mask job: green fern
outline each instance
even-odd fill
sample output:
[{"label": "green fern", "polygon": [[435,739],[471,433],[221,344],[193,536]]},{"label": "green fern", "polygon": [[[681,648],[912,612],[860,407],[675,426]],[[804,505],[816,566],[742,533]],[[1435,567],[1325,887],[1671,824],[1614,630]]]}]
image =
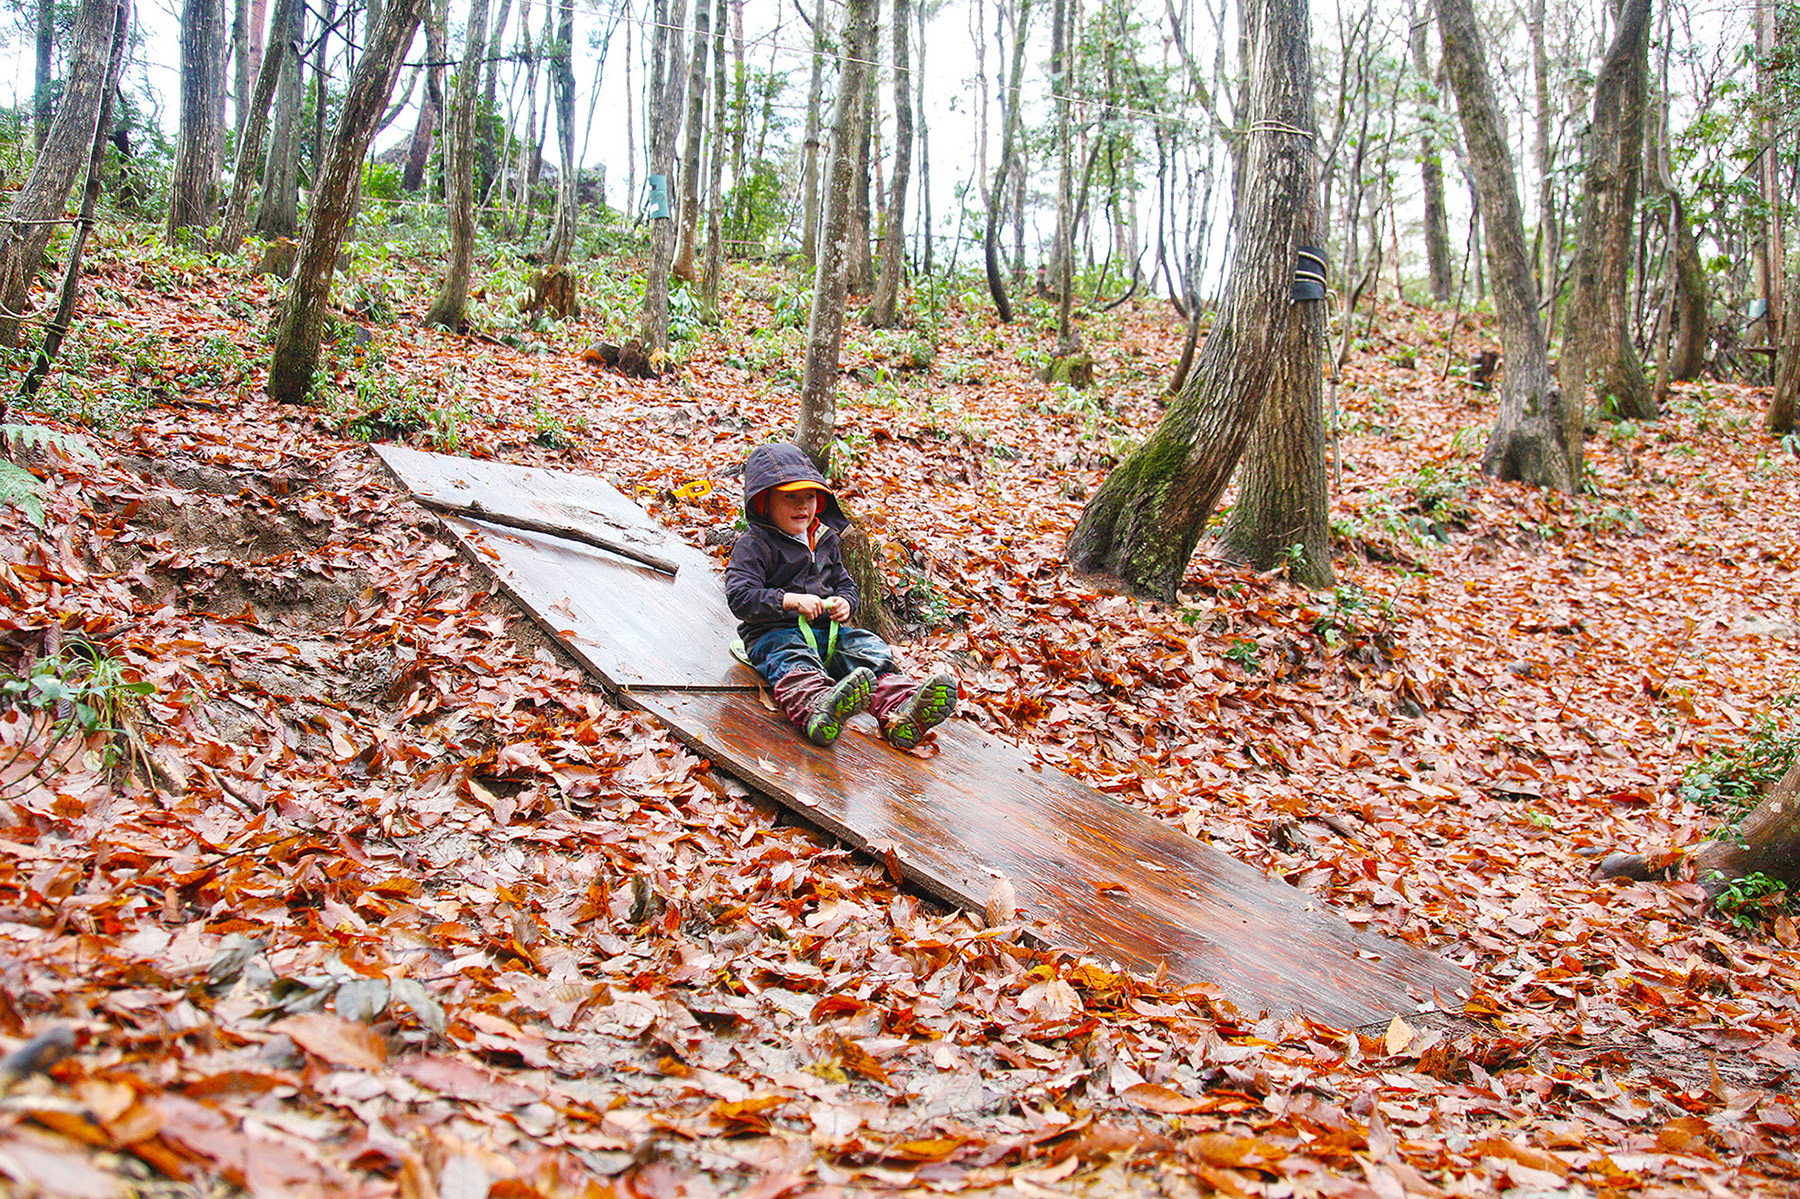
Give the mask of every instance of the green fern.
[{"label": "green fern", "polygon": [[42,502],[42,484],[36,476],[8,461],[0,460],[0,501],[21,509],[34,526],[40,529],[44,527],[44,512]]},{"label": "green fern", "polygon": [[31,424],[9,423],[0,425],[0,441],[31,450],[44,445],[53,445],[66,456],[72,459],[99,463],[100,457],[88,440],[75,435]]}]

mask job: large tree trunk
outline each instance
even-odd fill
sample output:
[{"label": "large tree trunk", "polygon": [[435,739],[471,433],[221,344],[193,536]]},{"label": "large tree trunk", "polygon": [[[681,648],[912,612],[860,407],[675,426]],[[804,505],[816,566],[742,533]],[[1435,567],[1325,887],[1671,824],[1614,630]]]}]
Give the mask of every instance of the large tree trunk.
[{"label": "large tree trunk", "polygon": [[688,76],[686,144],[682,163],[683,177],[680,195],[679,248],[671,273],[674,277],[691,284],[697,281],[696,258],[699,232],[701,161],[707,86],[707,63],[711,50],[711,14],[707,0],[696,0],[693,50]]},{"label": "large tree trunk", "polygon": [[1531,271],[1531,259],[1523,228],[1514,169],[1471,0],[1433,0],[1440,20],[1446,67],[1455,93],[1477,193],[1495,310],[1500,323],[1504,365],[1499,412],[1483,457],[1482,470],[1492,477],[1574,492],[1579,481],[1566,442],[1561,399],[1553,384]]},{"label": "large tree trunk", "polygon": [[[1800,891],[1800,760],[1796,760],[1740,825],[1736,836],[1704,840],[1691,856],[1697,880],[1715,897],[1733,882],[1759,873],[1783,884],[1792,894]],[[1597,869],[1599,876],[1648,879],[1666,874],[1674,864],[1668,856],[1620,852],[1604,858]]]},{"label": "large tree trunk", "polygon": [[215,153],[219,135],[216,70],[219,65],[219,47],[222,34],[220,0],[184,0],[179,37],[181,66],[180,83],[180,119],[166,230],[170,244],[177,244],[186,230],[207,228],[215,217]]},{"label": "large tree trunk", "polygon": [[1653,420],[1657,413],[1649,382],[1631,339],[1628,289],[1643,143],[1650,0],[1625,0],[1619,11],[1617,28],[1595,85],[1571,297],[1566,308],[1559,383],[1564,406],[1564,438],[1576,478],[1581,477],[1588,387],[1592,383],[1595,411],[1601,416],[1638,420]]},{"label": "large tree trunk", "polygon": [[303,99],[302,80],[302,53],[303,3],[291,6],[286,22],[276,19],[271,31],[271,54],[276,43],[280,43],[280,62],[273,113],[273,131],[258,201],[255,229],[259,236],[270,240],[295,236],[299,228],[298,207],[298,165],[301,142],[299,126]]},{"label": "large tree trunk", "polygon": [[1018,0],[1013,33],[1012,60],[1003,111],[1001,159],[995,173],[995,182],[990,193],[984,237],[984,262],[989,289],[1002,323],[1010,323],[1013,317],[1001,264],[999,230],[1006,185],[1012,174],[1016,140],[1021,126],[1021,90],[1030,4],[1030,0]]},{"label": "large tree trunk", "polygon": [[647,351],[654,354],[667,349],[669,341],[669,277],[675,248],[673,170],[675,133],[680,123],[681,100],[686,90],[687,74],[681,35],[685,19],[685,0],[674,0],[673,11],[668,13],[666,0],[658,0],[652,10],[659,15],[653,40],[652,73],[649,89],[651,111],[648,116],[651,176],[661,176],[668,191],[669,214],[651,220],[651,254],[647,274],[645,299],[639,337]]},{"label": "large tree trunk", "polygon": [[63,90],[46,140],[22,189],[15,195],[0,233],[0,348],[19,345],[21,318],[30,308],[29,292],[73,186],[87,164],[103,94],[115,82],[106,75],[116,12],[115,0],[82,0],[76,19]]},{"label": "large tree trunk", "polygon": [[[1321,318],[1316,306],[1291,300],[1297,246],[1315,244],[1319,220],[1314,178],[1309,22],[1305,0],[1246,0],[1242,10],[1250,88],[1242,177],[1257,183],[1239,197],[1235,218],[1236,248],[1223,304],[1188,381],[1144,445],[1109,475],[1085,509],[1068,541],[1068,559],[1078,570],[1111,579],[1133,594],[1172,602],[1203,530],[1268,399],[1286,391],[1317,390]],[[1281,400],[1283,416],[1294,410]]]},{"label": "large tree trunk", "polygon": [[[256,181],[270,109],[285,63],[291,52],[284,40],[277,36],[271,42],[268,53],[263,54],[253,93],[249,99],[241,129],[231,192],[216,248],[223,253],[234,253],[241,245],[249,223],[250,196]],[[276,30],[285,29],[299,0],[277,0],[273,21]]]},{"label": "large tree trunk", "polygon": [[869,66],[866,55],[857,51],[868,44],[873,26],[873,0],[848,0],[841,44],[845,50],[842,60],[822,193],[821,227],[795,442],[818,462],[826,462],[835,427],[835,398],[851,252],[851,210],[855,180],[855,162],[861,131],[857,126],[865,111],[863,101]]},{"label": "large tree trunk", "polygon": [[426,90],[410,140],[401,186],[408,193],[418,192],[424,185],[426,169],[437,126],[444,109],[443,72],[447,19],[447,0],[436,0],[427,5],[424,23],[426,34]]},{"label": "large tree trunk", "polygon": [[[1222,555],[1264,571],[1284,561],[1292,582],[1316,590],[1334,582],[1328,522],[1329,484],[1325,465],[1321,359],[1327,335],[1323,300],[1296,300],[1281,305],[1279,296],[1270,318],[1275,328],[1259,352],[1270,360],[1261,387],[1263,407],[1238,476],[1238,494],[1219,544]],[[1258,190],[1274,185],[1278,191],[1287,257],[1273,264],[1295,263],[1298,247],[1320,247],[1324,223],[1310,156],[1275,161],[1276,174],[1265,166],[1256,176]],[[1257,119],[1313,132],[1316,128],[1311,78],[1310,37],[1305,3],[1297,0],[1297,46],[1283,51],[1283,69],[1275,72]],[[1279,294],[1281,281],[1277,275],[1268,282]],[[1266,243],[1270,251],[1280,252],[1281,243]],[[1310,270],[1322,271],[1324,263],[1308,263]]]},{"label": "large tree trunk", "polygon": [[465,321],[475,233],[474,209],[477,108],[477,81],[487,41],[488,0],[471,0],[463,57],[457,76],[451,112],[451,128],[445,166],[446,207],[450,238],[449,256],[442,285],[426,317],[426,323],[459,330]]},{"label": "large tree trunk", "polygon": [[848,51],[866,60],[870,68],[865,72],[861,108],[856,123],[859,130],[851,197],[849,244],[848,288],[851,293],[865,295],[872,292],[875,280],[872,236],[871,181],[880,154],[873,146],[877,124],[877,83],[879,76],[877,32],[880,0],[870,0],[871,11],[866,34],[861,45]]},{"label": "large tree trunk", "polygon": [[282,403],[305,403],[318,361],[322,331],[328,313],[331,282],[339,250],[350,223],[364,154],[389,98],[404,55],[417,30],[427,0],[387,0],[382,17],[352,73],[332,138],[330,153],[313,193],[305,230],[298,249],[295,270],[278,316],[266,390],[271,398]]},{"label": "large tree trunk", "polygon": [[909,66],[909,47],[911,16],[910,0],[895,0],[893,22],[895,130],[895,159],[883,234],[881,268],[877,289],[870,307],[869,323],[877,327],[890,327],[898,323],[901,282],[905,272],[905,235],[906,197],[911,175],[911,156],[913,136],[912,82]]},{"label": "large tree trunk", "polygon": [[[1424,209],[1424,236],[1426,244],[1430,291],[1436,303],[1447,304],[1453,299],[1454,280],[1441,156],[1436,136],[1429,124],[1422,122],[1420,136],[1420,164]],[[1430,63],[1428,49],[1429,15],[1414,10],[1410,27],[1409,46],[1414,68],[1418,76],[1422,102],[1435,110],[1441,104],[1441,95]]]}]

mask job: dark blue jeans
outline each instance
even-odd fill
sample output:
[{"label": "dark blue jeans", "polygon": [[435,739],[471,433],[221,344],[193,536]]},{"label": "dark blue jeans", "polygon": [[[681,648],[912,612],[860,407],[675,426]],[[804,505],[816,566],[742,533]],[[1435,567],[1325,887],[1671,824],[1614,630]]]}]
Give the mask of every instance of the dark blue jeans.
[{"label": "dark blue jeans", "polygon": [[827,618],[810,622],[817,645],[817,651],[805,639],[796,616],[795,622],[767,632],[746,644],[746,652],[753,667],[770,683],[774,683],[793,670],[806,669],[822,672],[833,678],[842,678],[857,667],[866,667],[879,676],[895,670],[893,655],[886,643],[872,632],[846,625],[839,625],[835,653],[828,664],[820,659],[829,645],[831,623]]}]

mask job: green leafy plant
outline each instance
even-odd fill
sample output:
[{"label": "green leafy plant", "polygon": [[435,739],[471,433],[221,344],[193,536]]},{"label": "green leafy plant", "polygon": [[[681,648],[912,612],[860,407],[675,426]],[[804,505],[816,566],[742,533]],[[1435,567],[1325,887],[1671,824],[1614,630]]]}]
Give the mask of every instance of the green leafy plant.
[{"label": "green leafy plant", "polygon": [[[104,767],[116,766],[120,758],[117,736],[141,707],[143,697],[154,692],[153,683],[130,680],[126,664],[97,646],[77,640],[60,653],[39,659],[25,672],[0,678],[0,706],[13,711],[24,711],[31,719],[32,734],[12,753],[15,762],[28,745],[36,748],[37,763],[0,790],[26,783],[45,770],[60,771],[98,735],[109,738],[99,750]],[[65,742],[72,742],[66,750],[59,747]]]},{"label": "green leafy plant", "polygon": [[1761,926],[1765,918],[1787,905],[1786,884],[1759,871],[1737,879],[1727,879],[1721,872],[1712,871],[1707,880],[1721,888],[1713,894],[1713,903],[1740,931],[1751,932]]},{"label": "green leafy plant", "polygon": [[[1762,794],[1784,774],[1800,751],[1800,727],[1787,727],[1791,723],[1780,718],[1786,713],[1776,712],[1763,716],[1749,739],[1735,750],[1713,752],[1686,771],[1680,785],[1682,797],[1726,818],[1732,826],[1758,804]],[[1800,696],[1788,695],[1777,701],[1777,708],[1792,708]]]},{"label": "green leafy plant", "polygon": [[1224,656],[1249,674],[1257,674],[1261,673],[1260,648],[1255,641],[1243,638],[1234,638],[1225,651]]}]

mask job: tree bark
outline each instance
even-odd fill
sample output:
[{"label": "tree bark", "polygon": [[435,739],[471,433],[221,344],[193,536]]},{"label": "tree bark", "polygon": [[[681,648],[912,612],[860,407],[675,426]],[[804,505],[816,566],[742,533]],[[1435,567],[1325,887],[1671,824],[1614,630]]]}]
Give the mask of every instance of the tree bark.
[{"label": "tree bark", "polygon": [[881,267],[878,286],[870,306],[869,323],[876,327],[892,327],[899,322],[899,297],[905,269],[905,228],[907,191],[910,184],[913,131],[912,82],[909,61],[910,26],[912,21],[911,0],[895,0],[893,22],[895,133],[895,160],[883,233]]},{"label": "tree bark", "polygon": [[696,257],[699,232],[701,160],[708,77],[708,57],[711,52],[711,13],[707,0],[696,0],[693,50],[688,76],[686,146],[682,161],[683,179],[680,194],[679,249],[670,274],[690,284],[697,282]]},{"label": "tree bark", "polygon": [[488,0],[471,0],[463,58],[458,71],[451,113],[451,127],[445,167],[446,207],[450,238],[449,256],[442,284],[425,319],[427,324],[458,330],[465,322],[475,231],[474,209],[477,107],[477,82],[487,42]]},{"label": "tree bark", "polygon": [[1018,0],[1006,101],[1003,106],[1003,123],[1001,155],[988,205],[984,241],[984,262],[989,289],[1001,323],[1010,323],[1014,317],[1008,296],[1000,256],[999,231],[1006,185],[1012,174],[1017,132],[1021,125],[1021,90],[1030,4],[1030,0]]},{"label": "tree bark", "polygon": [[[20,386],[20,394],[27,397],[34,394],[53,364],[72,325],[79,292],[82,256],[93,227],[112,116],[115,86],[103,88],[101,105],[94,126],[80,213],[67,252],[68,258],[56,313],[47,327],[38,351]],[[129,0],[117,0],[106,78],[115,81],[120,73],[131,24]]]},{"label": "tree bark", "polygon": [[1316,306],[1291,301],[1296,246],[1315,244],[1319,218],[1314,173],[1309,20],[1304,0],[1246,0],[1243,6],[1250,118],[1244,137],[1243,177],[1258,182],[1239,197],[1235,219],[1236,247],[1224,301],[1188,381],[1143,446],[1110,474],[1085,509],[1067,543],[1068,559],[1078,570],[1109,579],[1133,594],[1172,602],[1200,537],[1269,397],[1291,390],[1317,389],[1321,317]]},{"label": "tree bark", "polygon": [[350,223],[364,154],[389,98],[404,55],[417,30],[427,0],[387,0],[382,17],[352,73],[331,141],[331,151],[315,188],[292,279],[278,316],[266,390],[279,403],[302,403],[307,399],[320,353],[320,342],[329,304],[331,282],[339,250]]},{"label": "tree bark", "polygon": [[[272,101],[290,51],[286,43],[278,37],[273,39],[267,53],[262,56],[254,90],[248,101],[240,135],[231,193],[222,222],[216,249],[224,253],[235,253],[241,245],[249,223],[249,204],[262,156],[263,143]],[[299,0],[277,0],[273,21],[276,30],[286,29]]]},{"label": "tree bark", "polygon": [[1796,433],[1796,410],[1800,403],[1800,319],[1793,319],[1800,312],[1800,271],[1791,271],[1787,278],[1787,311],[1789,318],[1785,323],[1776,361],[1775,377],[1764,427],[1773,435],[1783,437]]},{"label": "tree bark", "polygon": [[1565,312],[1559,385],[1564,404],[1565,438],[1576,479],[1581,476],[1588,387],[1592,383],[1595,412],[1609,418],[1651,420],[1658,415],[1650,384],[1631,339],[1628,288],[1643,146],[1650,0],[1625,0],[1618,11],[1618,25],[1595,84],[1572,293]]},{"label": "tree bark", "polygon": [[488,35],[484,56],[486,61],[480,112],[477,123],[477,159],[478,173],[475,193],[478,198],[490,195],[500,168],[494,138],[496,123],[491,117],[495,111],[500,48],[513,0],[500,0],[498,11]]},{"label": "tree bark", "polygon": [[291,5],[285,22],[277,18],[271,29],[271,53],[278,42],[281,47],[273,115],[273,130],[258,203],[255,229],[260,237],[270,240],[295,236],[299,228],[298,207],[298,160],[300,145],[299,129],[302,101],[302,29],[304,4]]},{"label": "tree bark", "polygon": [[424,185],[429,156],[438,123],[444,110],[443,67],[445,52],[447,17],[447,0],[436,0],[427,4],[424,25],[426,33],[426,90],[413,131],[409,140],[407,158],[400,187],[409,194],[418,192]]},{"label": "tree bark", "polygon": [[560,0],[558,30],[550,67],[551,99],[557,118],[559,158],[557,202],[543,254],[546,272],[565,272],[568,302],[557,314],[566,317],[579,315],[572,273],[565,270],[573,255],[576,236],[578,197],[578,167],[575,150],[575,76],[573,66],[574,0]]},{"label": "tree bark", "polygon": [[184,0],[179,37],[181,67],[180,88],[180,121],[172,179],[166,235],[170,244],[178,244],[186,230],[207,228],[216,215],[214,157],[219,134],[215,71],[219,64],[219,46],[222,33],[220,0]]},{"label": "tree bark", "polygon": [[15,196],[0,234],[0,347],[18,346],[22,319],[30,307],[29,292],[72,189],[87,163],[103,94],[114,82],[107,74],[115,15],[115,0],[83,0],[77,12],[64,88],[42,150],[37,156],[25,184]]},{"label": "tree bark", "polygon": [[1483,457],[1482,470],[1489,476],[1573,493],[1579,482],[1565,438],[1561,398],[1553,384],[1531,271],[1530,251],[1524,234],[1514,169],[1471,0],[1434,0],[1440,23],[1446,68],[1455,91],[1476,189],[1495,311],[1500,323],[1505,365],[1499,411]]},{"label": "tree bark", "polygon": [[867,57],[856,49],[867,45],[873,23],[872,0],[848,0],[841,44],[847,52],[842,57],[822,196],[821,226],[795,442],[819,463],[827,462],[835,427],[835,393],[842,336],[850,257],[852,191],[855,183],[855,162],[868,68]]},{"label": "tree bark", "polygon": [[[721,322],[720,298],[724,259],[723,214],[726,198],[724,187],[724,170],[727,137],[726,0],[715,0],[713,41],[714,115],[712,126],[707,218],[707,237],[699,300],[702,320],[715,326]],[[743,144],[743,104],[738,104],[738,129],[732,154],[741,164]],[[739,8],[737,15],[738,48],[741,60],[741,12]],[[737,81],[741,96],[744,82],[741,70]]]},{"label": "tree bark", "polygon": [[802,165],[802,206],[804,213],[804,229],[801,248],[803,257],[816,264],[818,249],[819,201],[819,153],[821,146],[821,116],[823,68],[826,54],[825,0],[816,0],[812,29],[813,37],[812,68],[809,85]]},{"label": "tree bark", "polygon": [[1453,297],[1454,277],[1448,230],[1448,223],[1441,155],[1432,123],[1441,106],[1442,95],[1430,63],[1428,45],[1429,15],[1415,11],[1410,25],[1409,46],[1414,69],[1418,77],[1419,99],[1425,111],[1419,136],[1421,181],[1424,207],[1424,228],[1431,295],[1438,304],[1449,304]]},{"label": "tree bark", "polygon": [[860,100],[861,110],[855,122],[859,131],[851,196],[849,245],[848,288],[851,293],[866,295],[872,292],[875,280],[872,236],[871,182],[875,163],[879,156],[872,148],[877,125],[876,87],[879,74],[877,32],[881,0],[870,0],[870,15],[862,42],[848,51],[870,64],[864,74],[864,89]]},{"label": "tree bark", "polygon": [[1058,358],[1072,356],[1081,350],[1072,323],[1073,263],[1073,226],[1075,219],[1070,88],[1073,31],[1069,0],[1054,0],[1052,26],[1051,84],[1054,94],[1058,149],[1057,219],[1052,274],[1055,278],[1058,318],[1058,343],[1055,353]]},{"label": "tree bark", "polygon": [[55,0],[39,0],[36,29],[33,123],[34,148],[41,152],[48,138],[56,103],[52,86]]},{"label": "tree bark", "polygon": [[652,220],[650,264],[647,273],[645,302],[640,327],[640,340],[652,356],[667,349],[669,342],[669,277],[675,246],[673,207],[679,199],[673,193],[673,152],[676,130],[680,123],[681,99],[686,90],[686,62],[680,38],[685,18],[685,0],[674,0],[672,13],[668,11],[666,0],[658,0],[652,9],[659,15],[653,40],[652,75],[650,83],[651,111],[648,117],[651,173],[667,180],[671,216]]}]

